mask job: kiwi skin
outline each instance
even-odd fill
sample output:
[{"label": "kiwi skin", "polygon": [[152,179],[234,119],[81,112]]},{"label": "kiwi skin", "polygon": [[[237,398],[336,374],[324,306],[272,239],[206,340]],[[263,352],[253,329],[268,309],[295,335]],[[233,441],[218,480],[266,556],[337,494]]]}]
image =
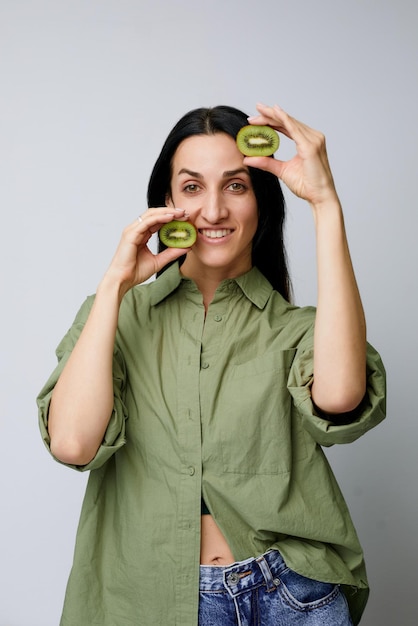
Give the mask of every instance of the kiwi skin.
[{"label": "kiwi skin", "polygon": [[190,248],[195,243],[197,236],[196,228],[190,222],[177,220],[174,220],[162,226],[159,231],[159,237],[161,242],[167,247],[180,248]]},{"label": "kiwi skin", "polygon": [[236,137],[237,148],[246,156],[270,156],[278,149],[280,141],[279,136],[275,130],[268,126],[248,125],[241,128]]}]

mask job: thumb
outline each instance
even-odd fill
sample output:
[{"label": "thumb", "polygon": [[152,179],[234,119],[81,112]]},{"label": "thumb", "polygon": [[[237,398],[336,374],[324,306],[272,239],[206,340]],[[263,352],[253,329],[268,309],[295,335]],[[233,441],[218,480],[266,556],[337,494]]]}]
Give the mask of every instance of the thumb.
[{"label": "thumb", "polygon": [[243,161],[245,165],[265,171],[269,172],[280,178],[283,168],[283,162],[274,158],[268,157],[244,157]]},{"label": "thumb", "polygon": [[176,260],[188,252],[189,252],[190,248],[172,248],[168,247],[159,253],[155,256],[155,260],[157,267],[156,272],[160,271],[163,267],[172,262]]}]

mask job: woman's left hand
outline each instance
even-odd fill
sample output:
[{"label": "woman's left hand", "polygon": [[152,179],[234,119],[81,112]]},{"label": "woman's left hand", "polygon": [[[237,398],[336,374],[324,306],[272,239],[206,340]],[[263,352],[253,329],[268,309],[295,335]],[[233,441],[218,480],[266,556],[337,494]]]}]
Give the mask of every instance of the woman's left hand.
[{"label": "woman's left hand", "polygon": [[287,162],[267,157],[244,157],[244,164],[271,172],[283,181],[292,192],[310,203],[315,216],[317,258],[318,292],[314,340],[314,381],[311,387],[312,398],[317,407],[327,414],[352,412],[364,397],[366,386],[366,328],[363,309],[351,261],[345,230],[342,210],[335,188],[329,164],[323,135],[291,117],[278,106],[257,105],[260,115],[249,118],[249,123],[269,125],[295,142],[297,154]]},{"label": "woman's left hand", "polygon": [[269,157],[245,157],[243,161],[246,165],[268,171],[277,176],[297,196],[307,201],[314,206],[318,206],[331,199],[335,200],[336,193],[332,175],[328,160],[324,135],[293,118],[277,105],[269,106],[262,104],[257,104],[259,115],[250,117],[248,122],[254,125],[268,125],[289,138],[295,142],[297,153],[290,161],[283,161]]}]

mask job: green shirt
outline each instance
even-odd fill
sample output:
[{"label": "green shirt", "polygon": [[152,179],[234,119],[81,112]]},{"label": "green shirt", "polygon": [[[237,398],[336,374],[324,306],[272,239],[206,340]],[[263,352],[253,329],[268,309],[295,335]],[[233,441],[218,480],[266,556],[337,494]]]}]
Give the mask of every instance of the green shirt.
[{"label": "green shirt", "polygon": [[[316,413],[311,400],[315,308],[297,308],[283,299],[255,267],[245,275],[221,283],[205,316],[201,295],[193,281],[181,277],[176,263],[154,282],[133,288],[122,301],[114,353],[114,410],[102,444],[95,458],[81,470],[91,470],[79,524],[73,567],[68,584],[61,626],[106,626],[161,625],[197,626],[201,494],[238,561],[277,547],[290,567],[306,577],[343,584],[356,624],[367,600],[368,589],[362,551],[345,503],[321,446],[351,442],[385,418],[385,379],[383,365],[373,347],[368,347],[368,393],[351,424],[334,425]],[[92,296],[82,306],[72,326],[56,350],[60,362],[38,397],[42,436],[48,447],[47,416],[52,389],[85,323],[93,301]]]}]

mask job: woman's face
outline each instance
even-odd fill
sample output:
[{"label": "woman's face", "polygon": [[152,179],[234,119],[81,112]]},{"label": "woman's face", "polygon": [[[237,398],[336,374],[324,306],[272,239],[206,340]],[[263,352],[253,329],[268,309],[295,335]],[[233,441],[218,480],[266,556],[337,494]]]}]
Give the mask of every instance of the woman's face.
[{"label": "woman's face", "polygon": [[218,270],[219,278],[232,278],[248,271],[251,267],[252,241],[256,231],[258,222],[257,204],[248,169],[243,163],[243,156],[239,151],[233,138],[224,132],[211,135],[198,135],[187,138],[178,147],[174,155],[172,165],[171,193],[167,201],[168,205],[184,209],[189,215],[188,221],[192,222],[198,231],[197,240],[187,256],[182,268],[183,273],[191,278],[210,268]]}]

